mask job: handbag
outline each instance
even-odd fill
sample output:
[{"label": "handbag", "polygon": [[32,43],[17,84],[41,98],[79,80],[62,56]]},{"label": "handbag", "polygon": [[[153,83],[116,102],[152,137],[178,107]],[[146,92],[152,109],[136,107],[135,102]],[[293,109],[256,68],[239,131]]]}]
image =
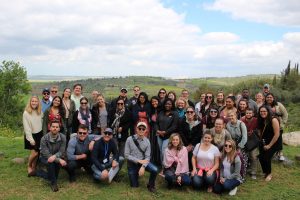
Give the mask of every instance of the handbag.
[{"label": "handbag", "polygon": [[248,135],[247,143],[245,145],[245,150],[249,152],[253,150],[259,146],[260,142],[260,140],[258,136],[257,135],[256,131],[255,130],[249,137]]},{"label": "handbag", "polygon": [[172,176],[170,177],[175,176],[176,169],[177,167],[177,165],[174,161],[173,163],[169,168],[165,168],[164,171],[164,175],[167,176]]}]

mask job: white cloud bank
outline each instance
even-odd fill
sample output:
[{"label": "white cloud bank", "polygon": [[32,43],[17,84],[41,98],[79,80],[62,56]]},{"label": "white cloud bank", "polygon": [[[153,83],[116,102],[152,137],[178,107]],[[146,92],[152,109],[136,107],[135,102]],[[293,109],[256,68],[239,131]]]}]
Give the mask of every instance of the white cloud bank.
[{"label": "white cloud bank", "polygon": [[286,65],[289,59],[299,59],[299,53],[300,33],[288,33],[284,35],[281,41],[265,41],[249,43],[242,43],[238,35],[228,32],[217,32],[202,34],[200,28],[194,25],[185,24],[185,16],[177,13],[171,9],[164,8],[159,0],[134,0],[130,1],[118,0],[103,1],[95,0],[86,1],[82,0],[12,0],[8,1],[0,0],[2,10],[0,16],[0,60],[7,60],[12,59],[20,61],[27,69],[29,74],[76,75],[118,76],[131,75],[148,75],[174,77],[228,76],[263,73],[279,73]]}]

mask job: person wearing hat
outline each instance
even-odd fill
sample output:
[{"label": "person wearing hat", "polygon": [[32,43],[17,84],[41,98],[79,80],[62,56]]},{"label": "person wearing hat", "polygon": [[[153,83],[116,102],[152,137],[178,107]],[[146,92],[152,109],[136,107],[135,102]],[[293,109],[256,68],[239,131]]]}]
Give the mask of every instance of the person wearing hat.
[{"label": "person wearing hat", "polygon": [[49,100],[50,96],[50,92],[49,88],[44,88],[42,91],[42,96],[43,94],[41,101],[42,111],[43,113],[50,107],[51,103],[50,98]]},{"label": "person wearing hat", "polygon": [[77,168],[83,167],[86,171],[91,171],[91,164],[90,151],[91,151],[95,141],[101,138],[99,137],[101,136],[97,136],[90,134],[89,136],[88,132],[88,128],[86,125],[80,124],[78,128],[78,130],[76,136],[72,137],[71,138],[68,144],[67,151],[67,169],[69,176],[69,180],[70,182],[74,182],[76,181],[75,170]]},{"label": "person wearing hat", "polygon": [[[92,162],[92,166],[91,168],[93,172],[93,176],[95,180],[106,181],[110,183],[115,176],[121,168],[124,161],[123,157],[119,156],[117,145],[115,143],[112,139],[113,132],[111,128],[106,128],[104,132],[104,135],[99,140],[95,142],[92,152],[91,156]],[[112,154],[112,157],[109,156]]]},{"label": "person wearing hat", "polygon": [[270,85],[266,83],[265,85],[264,83],[263,90],[263,95],[266,97],[269,92],[270,94]]},{"label": "person wearing hat", "polygon": [[110,110],[112,111],[116,110],[117,106],[117,101],[120,99],[124,100],[124,104],[127,109],[129,109],[131,106],[130,100],[128,99],[127,94],[128,90],[125,88],[121,88],[120,92],[118,97],[112,100],[110,106]]},{"label": "person wearing hat", "polygon": [[125,157],[127,160],[128,173],[131,187],[139,187],[138,177],[144,175],[145,171],[150,172],[149,180],[147,186],[148,190],[151,192],[155,192],[155,182],[158,172],[158,167],[153,164],[150,161],[151,148],[149,140],[145,136],[145,132],[147,128],[147,124],[144,122],[139,122],[136,127],[136,134],[132,136],[127,138],[125,146]]}]

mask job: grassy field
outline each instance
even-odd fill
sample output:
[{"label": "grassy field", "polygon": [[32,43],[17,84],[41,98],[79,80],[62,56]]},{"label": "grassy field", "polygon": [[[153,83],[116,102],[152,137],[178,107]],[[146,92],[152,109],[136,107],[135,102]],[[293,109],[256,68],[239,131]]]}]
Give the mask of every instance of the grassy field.
[{"label": "grassy field", "polygon": [[[156,194],[149,193],[145,187],[147,180],[146,176],[140,179],[140,188],[134,189],[130,188],[125,166],[120,173],[121,180],[119,183],[113,182],[109,185],[104,183],[95,183],[90,176],[80,171],[76,183],[70,184],[66,172],[61,170],[58,182],[60,190],[56,193],[52,192],[47,182],[39,178],[35,177],[27,178],[26,165],[17,165],[12,163],[11,160],[16,157],[23,157],[27,156],[29,152],[23,149],[23,139],[20,137],[16,138],[0,137],[0,151],[4,153],[4,157],[0,157],[0,199],[176,199],[252,199],[298,199],[300,195],[300,163],[296,161],[293,166],[288,168],[284,167],[282,163],[273,162],[273,180],[269,183],[264,182],[259,168],[258,180],[254,181],[249,178],[243,185],[239,187],[237,195],[233,198],[226,194],[221,196],[213,194],[209,194],[204,191],[194,191],[191,187],[179,189],[168,190],[163,179],[160,177],[157,178],[157,186],[158,190]],[[285,155],[294,160],[295,155],[300,153],[299,148],[285,146],[284,151]]]}]

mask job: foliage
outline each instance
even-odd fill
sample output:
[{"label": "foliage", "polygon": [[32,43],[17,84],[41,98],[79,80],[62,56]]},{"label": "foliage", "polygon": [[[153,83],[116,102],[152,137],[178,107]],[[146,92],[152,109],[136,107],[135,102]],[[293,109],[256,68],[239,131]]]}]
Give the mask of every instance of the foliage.
[{"label": "foliage", "polygon": [[3,61],[0,67],[0,113],[1,111],[0,120],[0,126],[6,126],[10,128],[15,128],[20,127],[21,121],[22,112],[24,108],[24,104],[22,101],[23,97],[29,93],[31,86],[27,80],[27,73],[24,67],[20,65],[20,63],[12,61]]}]

